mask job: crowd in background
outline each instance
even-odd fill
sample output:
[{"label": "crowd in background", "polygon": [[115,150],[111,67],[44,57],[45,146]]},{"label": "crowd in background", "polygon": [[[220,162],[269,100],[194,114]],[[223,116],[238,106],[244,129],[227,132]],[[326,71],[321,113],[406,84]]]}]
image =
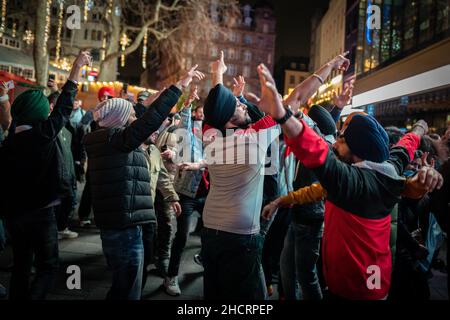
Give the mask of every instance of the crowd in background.
[{"label": "crowd in background", "polygon": [[[280,299],[296,300],[349,299],[378,300],[426,300],[430,298],[429,279],[441,248],[448,247],[450,165],[449,161],[450,129],[441,128],[441,135],[430,131],[426,122],[420,119],[409,131],[394,127],[383,128],[373,116],[357,111],[342,121],[341,110],[351,102],[353,83],[333,98],[333,106],[312,105],[306,113],[300,109],[334,71],[346,70],[350,64],[345,54],[337,56],[304,81],[284,100],[279,94],[271,74],[263,64],[258,67],[261,89],[260,96],[245,91],[245,78],[237,77],[231,89],[223,85],[223,76],[227,69],[223,55],[211,65],[213,87],[204,101],[199,97],[196,83],[207,77],[194,66],[175,84],[154,94],[143,90],[133,102],[125,92],[119,98],[111,87],[103,87],[98,92],[98,106],[85,109],[77,98],[79,74],[82,67],[91,63],[91,55],[82,51],[75,61],[67,81],[60,89],[53,80],[49,80],[49,96],[34,88],[21,94],[10,103],[6,86],[0,86],[0,251],[8,244],[13,248],[13,263],[8,293],[0,284],[0,295],[12,299],[44,299],[52,289],[59,262],[58,240],[78,238],[78,233],[70,229],[75,216],[79,227],[94,226],[99,229],[103,252],[112,275],[108,299],[139,300],[146,284],[150,265],[154,264],[160,274],[165,292],[173,297],[181,294],[179,276],[183,271],[182,258],[197,212],[201,215],[196,228],[201,231],[202,247],[192,259],[203,267],[204,297],[209,300],[225,299],[262,300],[273,294],[275,278]],[[254,155],[259,161],[248,161]],[[446,266],[448,273],[448,248]]]}]

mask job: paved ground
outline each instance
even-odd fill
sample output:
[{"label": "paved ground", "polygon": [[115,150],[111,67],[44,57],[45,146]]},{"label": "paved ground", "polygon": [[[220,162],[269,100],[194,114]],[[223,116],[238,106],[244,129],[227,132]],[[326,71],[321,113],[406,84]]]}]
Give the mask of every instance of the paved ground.
[{"label": "paved ground", "polygon": [[[74,229],[80,233],[79,239],[63,240],[59,241],[61,265],[56,284],[48,298],[52,300],[93,300],[104,299],[108,290],[111,279],[111,274],[107,268],[105,259],[102,253],[99,231],[93,227],[88,229]],[[200,239],[198,235],[192,233],[183,257],[180,278],[180,285],[182,292],[181,297],[170,297],[160,288],[163,279],[158,276],[153,266],[153,271],[149,277],[144,292],[143,299],[162,300],[176,299],[181,300],[195,300],[202,299],[203,290],[202,285],[202,268],[193,262],[193,255],[200,250]],[[430,281],[433,300],[448,300],[446,274],[434,270],[434,276]],[[81,267],[82,290],[68,290],[66,284],[67,276],[66,271],[69,265],[77,265]],[[8,288],[9,282],[9,273],[7,269],[11,264],[11,250],[8,248],[0,257],[0,282]],[[276,292],[271,299],[277,299]]]},{"label": "paved ground", "polygon": [[[79,238],[68,240],[60,240],[59,244],[61,264],[55,287],[55,288],[47,298],[57,300],[75,299],[80,300],[104,299],[110,285],[111,278],[111,274],[106,265],[106,261],[103,255],[98,229],[91,229],[74,229],[80,233]],[[193,255],[199,251],[200,247],[200,237],[193,235],[187,246],[185,254],[182,261],[182,273],[180,277],[180,284],[182,291],[182,296],[175,298],[171,297],[166,294],[160,289],[163,279],[156,274],[156,269],[149,277],[144,292],[144,299],[185,299],[194,300],[201,299],[203,294],[202,285],[202,268],[193,262]],[[66,272],[68,265],[78,265],[81,270],[81,290],[71,290],[67,289],[66,283],[68,275]],[[0,282],[7,287],[9,283],[9,272],[4,270],[11,264],[11,250],[9,248],[0,256]]]}]

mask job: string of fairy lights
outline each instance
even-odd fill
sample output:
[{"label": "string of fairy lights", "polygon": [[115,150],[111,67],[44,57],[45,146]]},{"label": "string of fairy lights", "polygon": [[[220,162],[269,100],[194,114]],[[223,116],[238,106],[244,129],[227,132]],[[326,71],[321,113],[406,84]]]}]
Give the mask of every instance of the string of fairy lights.
[{"label": "string of fairy lights", "polygon": [[[52,6],[53,2],[57,2],[58,9],[57,14],[57,27],[55,37],[55,58],[52,66],[66,70],[70,69],[70,63],[68,59],[62,56],[63,52],[62,47],[62,38],[64,18],[64,0],[46,0],[46,9],[43,45],[44,54],[47,54],[51,28]],[[126,59],[125,51],[132,41],[132,39],[124,31],[120,37],[119,41],[121,53],[120,58],[120,63],[121,67],[125,67]],[[1,0],[0,29],[0,37],[4,34],[6,28],[7,0]],[[146,29],[143,37],[142,58],[142,67],[147,69],[148,42],[148,30]],[[22,35],[22,40],[28,45],[32,45],[35,40],[35,34],[31,28],[27,28]],[[100,60],[104,62],[107,52],[107,32],[102,30],[102,41],[100,53]],[[93,0],[84,0],[83,15],[84,22],[87,22],[89,18],[89,12],[92,8],[93,4]],[[109,19],[113,16],[114,0],[107,0],[105,14],[105,19]],[[12,25],[11,34],[12,37],[17,37],[18,26],[15,20]]]},{"label": "string of fairy lights", "polygon": [[106,56],[106,33],[107,32],[103,31],[102,43],[101,58],[102,61],[105,60]]},{"label": "string of fairy lights", "polygon": [[61,0],[59,4],[58,19],[58,23],[56,41],[56,52],[55,61],[58,62],[59,62],[60,58],[61,48],[61,36],[63,20],[64,6],[63,0],[62,2]]},{"label": "string of fairy lights", "polygon": [[0,36],[2,36],[5,30],[6,15],[7,1],[8,0],[2,0],[1,13],[0,31]]},{"label": "string of fairy lights", "polygon": [[106,16],[105,14],[106,19],[109,19],[112,14],[113,4],[113,0],[108,0],[108,5],[106,11]]},{"label": "string of fairy lights", "polygon": [[146,68],[147,53],[148,33],[147,28],[146,27],[143,40],[143,44],[142,61],[142,66],[145,70]]},{"label": "string of fairy lights", "polygon": [[85,0],[84,5],[84,22],[87,22],[88,18],[89,4],[89,0]]},{"label": "string of fairy lights", "polygon": [[[125,51],[126,47],[127,46],[128,46],[131,40],[132,39],[128,38],[127,34],[124,32],[121,37],[120,40],[121,49],[122,53]],[[123,54],[121,56],[121,67],[125,67],[125,54]]]},{"label": "string of fairy lights", "polygon": [[43,49],[45,54],[47,51],[47,43],[49,38],[51,17],[51,8],[52,0],[47,0],[46,7],[46,21],[44,35],[44,44]]}]

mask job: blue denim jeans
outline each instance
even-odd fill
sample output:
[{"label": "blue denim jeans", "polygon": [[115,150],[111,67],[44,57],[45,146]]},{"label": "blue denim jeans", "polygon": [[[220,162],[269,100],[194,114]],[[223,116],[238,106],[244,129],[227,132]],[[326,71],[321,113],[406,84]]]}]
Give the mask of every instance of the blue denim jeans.
[{"label": "blue denim jeans", "polygon": [[289,300],[303,299],[308,300],[320,300],[323,298],[319,282],[316,264],[319,256],[320,244],[323,233],[323,223],[320,222],[307,225],[292,223],[290,225],[285,240],[280,262],[281,277],[286,299]]},{"label": "blue denim jeans", "polygon": [[112,271],[113,275],[112,285],[107,295],[107,300],[140,300],[141,296],[141,292],[144,258],[144,251],[141,226],[134,226],[125,229],[101,230],[101,236],[103,251],[105,255],[108,265]]},{"label": "blue denim jeans", "polygon": [[218,300],[222,299],[233,300],[262,300],[267,299],[267,290],[261,263],[262,248],[264,240],[260,234],[248,235],[242,235],[215,230],[207,228],[203,228],[202,233],[202,254],[204,270],[204,298],[207,300]]}]

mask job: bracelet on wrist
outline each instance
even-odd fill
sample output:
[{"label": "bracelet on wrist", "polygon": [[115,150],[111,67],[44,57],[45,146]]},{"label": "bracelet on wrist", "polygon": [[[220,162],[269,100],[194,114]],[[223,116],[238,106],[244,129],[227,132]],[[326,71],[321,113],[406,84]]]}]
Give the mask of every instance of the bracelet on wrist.
[{"label": "bracelet on wrist", "polygon": [[318,74],[314,73],[312,76],[319,80],[319,81],[323,86],[324,82],[324,79],[320,76]]}]

